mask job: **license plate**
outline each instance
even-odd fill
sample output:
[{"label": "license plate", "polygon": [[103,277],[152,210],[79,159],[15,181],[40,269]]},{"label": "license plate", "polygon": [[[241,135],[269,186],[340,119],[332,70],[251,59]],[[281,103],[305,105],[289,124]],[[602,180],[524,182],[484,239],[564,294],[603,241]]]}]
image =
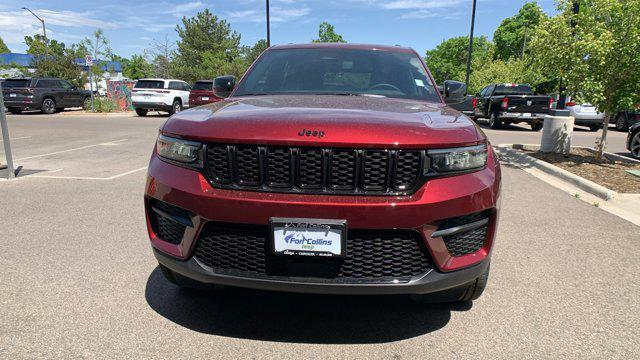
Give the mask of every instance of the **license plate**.
[{"label": "license plate", "polygon": [[13,93],[11,93],[10,92],[9,97],[17,97],[17,94]]},{"label": "license plate", "polygon": [[294,218],[270,218],[270,224],[272,239],[272,250],[274,254],[292,256],[305,256],[338,257],[345,256],[346,246],[346,220],[332,220],[316,219]]},{"label": "license plate", "polygon": [[209,100],[209,97],[201,97],[201,100],[205,101]]},{"label": "license plate", "polygon": [[530,117],[533,115],[530,113],[523,113],[522,116],[525,117]]}]

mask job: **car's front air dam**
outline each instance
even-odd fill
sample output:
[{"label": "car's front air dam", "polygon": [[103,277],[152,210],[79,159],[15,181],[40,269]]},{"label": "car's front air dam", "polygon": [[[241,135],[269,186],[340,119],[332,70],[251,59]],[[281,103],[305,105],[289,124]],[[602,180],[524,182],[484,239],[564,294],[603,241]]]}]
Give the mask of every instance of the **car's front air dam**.
[{"label": "car's front air dam", "polygon": [[[180,260],[189,259],[200,230],[207,221],[245,224],[266,225],[271,217],[286,217],[328,219],[346,219],[349,229],[414,229],[421,232],[433,259],[440,271],[453,271],[476,264],[489,257],[495,234],[500,196],[500,170],[492,152],[490,152],[487,166],[483,170],[461,175],[430,179],[424,186],[411,196],[356,196],[271,193],[214,189],[201,173],[164,162],[154,154],[151,159],[146,189],[146,195],[190,211],[194,213],[193,229],[188,230],[182,242],[175,245],[156,238],[147,219],[152,244],[155,248]],[[490,215],[489,229],[484,246],[475,253],[454,258],[449,255],[441,238],[431,238],[431,234],[436,228],[435,224],[444,219],[480,212],[489,209]],[[150,205],[146,202],[148,215]]]}]

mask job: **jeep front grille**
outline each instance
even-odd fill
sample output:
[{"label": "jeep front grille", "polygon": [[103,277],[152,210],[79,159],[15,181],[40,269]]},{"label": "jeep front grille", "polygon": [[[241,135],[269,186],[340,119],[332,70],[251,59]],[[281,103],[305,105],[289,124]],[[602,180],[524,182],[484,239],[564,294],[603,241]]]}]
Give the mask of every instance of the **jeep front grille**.
[{"label": "jeep front grille", "polygon": [[243,145],[207,144],[204,173],[214,187],[230,189],[298,193],[327,193],[351,195],[404,195],[413,193],[424,181],[423,171],[429,164],[424,150],[396,150],[288,147]]}]

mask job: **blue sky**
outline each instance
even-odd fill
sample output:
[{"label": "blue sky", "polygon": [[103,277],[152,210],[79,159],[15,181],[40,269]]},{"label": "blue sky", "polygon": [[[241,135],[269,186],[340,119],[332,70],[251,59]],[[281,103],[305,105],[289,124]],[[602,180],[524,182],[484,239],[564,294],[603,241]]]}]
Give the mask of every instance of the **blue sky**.
[{"label": "blue sky", "polygon": [[[46,21],[48,36],[69,44],[76,42],[89,35],[97,28],[103,29],[115,52],[123,56],[142,53],[156,40],[177,40],[175,27],[183,16],[191,16],[205,8],[211,9],[214,14],[230,22],[233,29],[242,34],[242,44],[252,44],[266,36],[264,14],[265,0],[229,0],[153,1],[147,0],[127,1],[121,0],[105,1],[83,0],[49,1],[3,1],[0,5],[0,35],[12,52],[25,52],[23,36],[42,32],[40,22],[20,7],[27,6]],[[448,37],[468,35],[472,0],[271,0],[272,30],[272,44],[308,42],[316,36],[319,23],[326,21],[332,23],[348,42],[371,43],[410,46],[422,54]],[[490,37],[503,19],[514,14],[527,1],[523,0],[478,0],[476,22],[476,34]],[[538,0],[545,12],[552,13],[554,8],[553,0]]]}]

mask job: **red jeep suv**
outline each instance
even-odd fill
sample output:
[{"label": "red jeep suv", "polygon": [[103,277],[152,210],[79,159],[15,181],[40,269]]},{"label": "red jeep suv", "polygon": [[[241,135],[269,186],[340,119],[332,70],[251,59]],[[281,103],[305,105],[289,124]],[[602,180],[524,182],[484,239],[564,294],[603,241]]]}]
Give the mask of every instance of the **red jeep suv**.
[{"label": "red jeep suv", "polygon": [[[413,49],[391,46],[328,44],[272,46],[260,56],[235,87],[235,81],[227,81],[229,96],[220,102],[176,113],[162,126],[149,166],[145,192],[146,220],[153,251],[167,280],[181,286],[212,287],[219,285],[294,292],[333,294],[408,294],[420,301],[466,301],[478,298],[487,284],[491,251],[496,231],[500,196],[500,164],[484,133],[464,115],[447,107],[422,59]],[[444,97],[464,96],[445,91]]]}]

